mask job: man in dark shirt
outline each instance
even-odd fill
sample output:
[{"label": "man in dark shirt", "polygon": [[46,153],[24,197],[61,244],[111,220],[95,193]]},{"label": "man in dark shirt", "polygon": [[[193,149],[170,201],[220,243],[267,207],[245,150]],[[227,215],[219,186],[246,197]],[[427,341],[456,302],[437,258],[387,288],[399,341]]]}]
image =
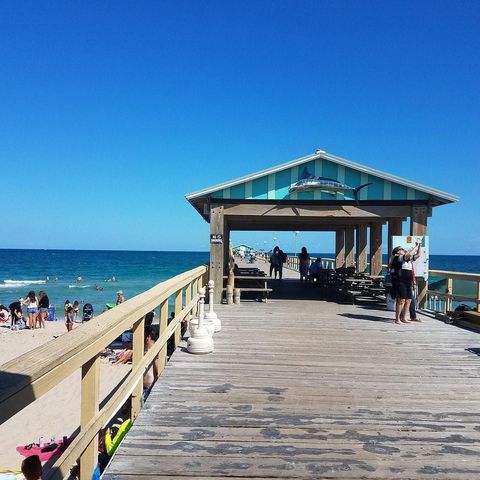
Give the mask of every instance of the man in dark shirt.
[{"label": "man in dark shirt", "polygon": [[17,324],[18,322],[22,320],[22,309],[20,300],[12,303],[9,306],[11,317],[11,322],[12,326]]},{"label": "man in dark shirt", "polygon": [[40,291],[39,294],[39,315],[38,319],[42,328],[45,328],[45,321],[48,317],[49,299],[45,291]]}]

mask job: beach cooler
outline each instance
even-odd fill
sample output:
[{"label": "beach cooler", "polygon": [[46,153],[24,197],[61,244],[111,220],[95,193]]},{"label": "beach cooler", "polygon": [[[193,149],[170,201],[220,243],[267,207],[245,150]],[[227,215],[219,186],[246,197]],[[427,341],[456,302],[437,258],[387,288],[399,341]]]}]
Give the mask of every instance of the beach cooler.
[{"label": "beach cooler", "polygon": [[55,313],[55,307],[49,307],[48,309],[48,313],[47,320],[50,321],[54,321],[56,320]]}]

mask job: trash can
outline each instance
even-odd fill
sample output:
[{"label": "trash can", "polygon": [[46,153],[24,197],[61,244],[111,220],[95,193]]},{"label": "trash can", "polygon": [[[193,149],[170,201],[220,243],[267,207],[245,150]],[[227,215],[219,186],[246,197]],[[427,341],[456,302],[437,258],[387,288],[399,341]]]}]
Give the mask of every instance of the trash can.
[{"label": "trash can", "polygon": [[385,285],[386,307],[388,311],[395,311],[396,300],[393,285],[392,279],[390,274],[387,274],[385,278],[384,287]]},{"label": "trash can", "polygon": [[57,320],[55,316],[55,307],[49,307],[48,310],[47,320],[49,321],[53,321]]}]

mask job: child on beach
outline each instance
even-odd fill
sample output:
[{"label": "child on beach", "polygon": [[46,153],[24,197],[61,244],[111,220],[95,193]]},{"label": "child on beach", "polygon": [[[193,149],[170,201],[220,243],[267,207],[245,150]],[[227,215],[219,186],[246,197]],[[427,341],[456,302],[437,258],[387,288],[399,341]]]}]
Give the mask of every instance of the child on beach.
[{"label": "child on beach", "polygon": [[21,470],[26,480],[41,480],[42,476],[42,465],[38,455],[33,455],[24,459],[21,465]]},{"label": "child on beach", "polygon": [[75,316],[75,314],[73,306],[70,305],[67,310],[66,313],[65,324],[68,332],[69,332],[73,329],[73,325]]}]

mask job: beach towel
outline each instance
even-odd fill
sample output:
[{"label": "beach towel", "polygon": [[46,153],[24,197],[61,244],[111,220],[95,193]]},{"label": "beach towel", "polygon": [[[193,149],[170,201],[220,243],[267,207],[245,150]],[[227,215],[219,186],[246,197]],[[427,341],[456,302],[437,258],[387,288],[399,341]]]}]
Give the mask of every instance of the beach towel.
[{"label": "beach towel", "polygon": [[[20,446],[16,447],[16,451],[21,455],[25,457],[28,457],[32,455],[38,455],[40,460],[42,463],[49,460],[54,456],[58,456],[62,454],[65,448],[62,442],[57,442],[57,448],[54,450],[46,452],[42,452],[40,447],[37,444],[28,449],[24,446]],[[44,445],[48,446],[49,444]]]}]

